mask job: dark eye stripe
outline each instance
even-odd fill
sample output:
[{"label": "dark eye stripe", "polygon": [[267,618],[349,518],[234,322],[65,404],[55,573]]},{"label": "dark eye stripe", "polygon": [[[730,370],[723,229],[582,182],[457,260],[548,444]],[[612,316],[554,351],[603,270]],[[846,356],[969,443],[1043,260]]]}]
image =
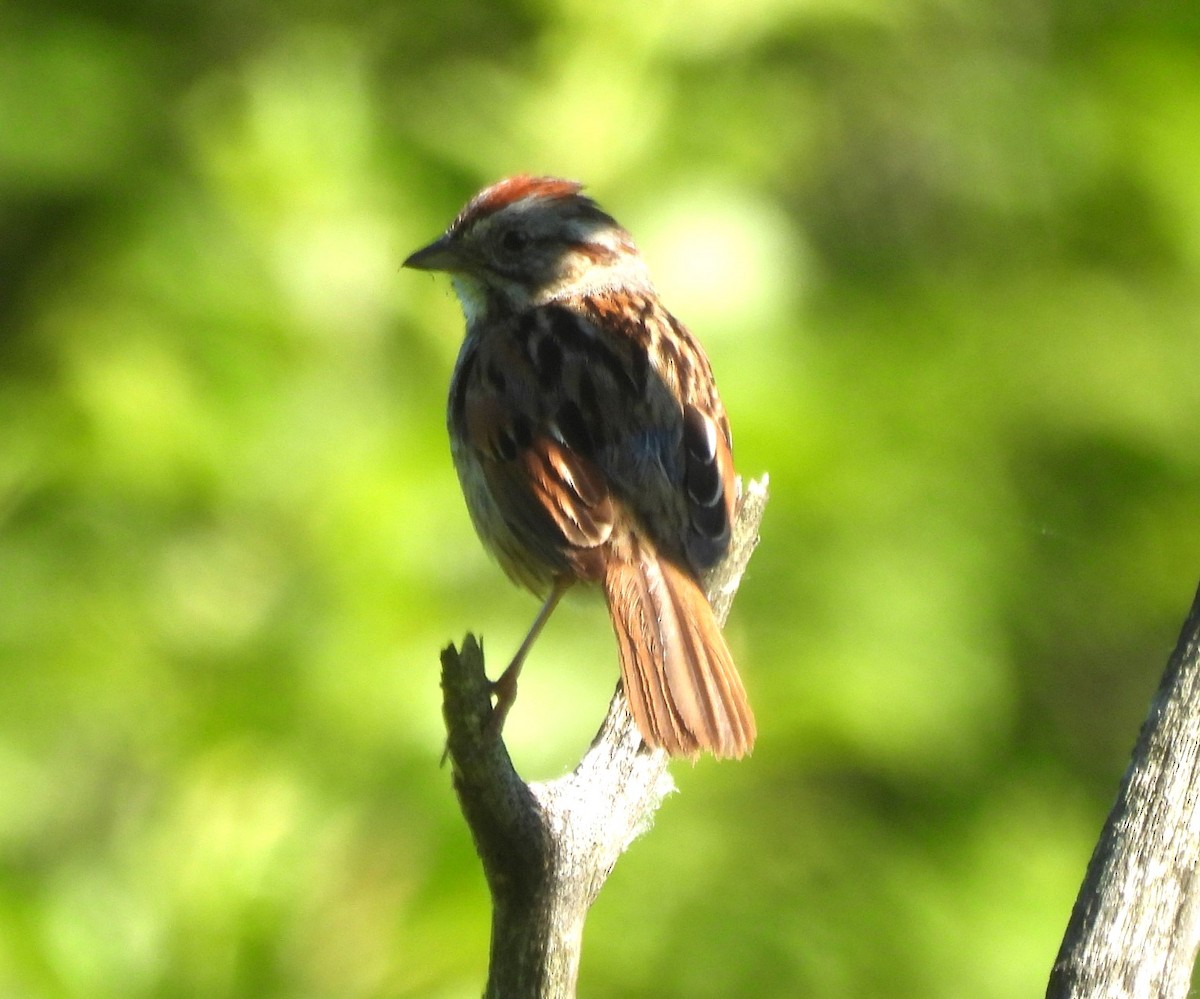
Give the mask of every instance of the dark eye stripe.
[{"label": "dark eye stripe", "polygon": [[500,239],[501,246],[506,252],[513,253],[518,253],[528,244],[528,237],[521,231],[515,229],[511,229],[503,233]]}]

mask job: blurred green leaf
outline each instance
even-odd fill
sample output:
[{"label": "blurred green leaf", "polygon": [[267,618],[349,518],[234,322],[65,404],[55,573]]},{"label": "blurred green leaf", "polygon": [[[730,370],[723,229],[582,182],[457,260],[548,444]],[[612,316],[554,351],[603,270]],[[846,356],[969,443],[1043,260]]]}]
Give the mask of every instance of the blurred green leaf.
[{"label": "blurred green leaf", "polygon": [[[528,4],[49,6],[22,1],[0,13],[0,729],[0,993],[34,997],[478,996],[487,960],[487,892],[443,769],[436,653],[469,629],[483,634],[495,663],[518,643],[536,603],[510,587],[473,538],[448,456],[442,408],[463,321],[446,282],[398,269],[404,255],[436,234],[477,187],[518,169],[576,176],[635,233],[668,304],[707,345],[732,418],[742,474],[771,473],[773,501],[728,631],[760,718],[760,746],[749,762],[676,767],[681,790],[617,868],[588,926],[582,995],[1024,997],[1042,990],[1085,864],[1196,582],[1200,401],[1197,21],[1180,6],[804,3]],[[609,626],[595,599],[561,609],[532,657],[505,734],[526,773],[552,776],[574,763],[602,715],[617,674]]]}]

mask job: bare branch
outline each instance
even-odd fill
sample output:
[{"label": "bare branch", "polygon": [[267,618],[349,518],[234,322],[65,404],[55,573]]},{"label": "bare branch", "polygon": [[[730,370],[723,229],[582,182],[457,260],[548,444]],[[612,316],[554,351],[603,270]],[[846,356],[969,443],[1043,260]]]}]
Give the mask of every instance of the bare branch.
[{"label": "bare branch", "polygon": [[[590,749],[572,773],[554,781],[526,784],[516,772],[502,740],[488,726],[492,708],[482,649],[469,634],[460,653],[451,645],[442,654],[443,706],[456,793],[479,852],[493,901],[492,935],[486,998],[530,997],[562,999],[575,995],[583,927],[588,910],[620,856],[637,836],[648,829],[662,799],[674,790],[666,754],[644,747],[618,684],[605,719]],[[765,480],[750,483],[740,500],[730,553],[707,577],[704,584],[719,621],[723,624],[756,543],[767,496]]]},{"label": "bare branch", "polygon": [[1195,875],[1200,858],[1200,682],[1200,594],[1199,590],[1135,747],[1117,799],[1095,849],[1050,978],[1047,999],[1124,996],[1181,999],[1189,994],[1200,936],[1200,908]]}]

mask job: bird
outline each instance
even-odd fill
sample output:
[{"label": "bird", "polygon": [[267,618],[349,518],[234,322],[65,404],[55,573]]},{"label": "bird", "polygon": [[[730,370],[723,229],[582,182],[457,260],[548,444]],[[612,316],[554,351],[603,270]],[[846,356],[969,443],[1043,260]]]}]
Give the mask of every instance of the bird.
[{"label": "bird", "polygon": [[753,748],[757,729],[745,688],[699,580],[729,551],[736,490],[730,426],[706,355],[695,336],[664,307],[631,235],[572,180],[522,174],[493,183],[471,198],[440,237],[407,257],[404,268],[448,273],[465,317],[465,332],[451,378],[446,415],[451,454],[475,531],[510,579],[544,601],[511,662],[493,686],[497,731],[515,700],[518,675],[538,635],[565,593],[578,583],[602,589],[616,637],[622,686],[643,743],[675,757],[741,758]]}]

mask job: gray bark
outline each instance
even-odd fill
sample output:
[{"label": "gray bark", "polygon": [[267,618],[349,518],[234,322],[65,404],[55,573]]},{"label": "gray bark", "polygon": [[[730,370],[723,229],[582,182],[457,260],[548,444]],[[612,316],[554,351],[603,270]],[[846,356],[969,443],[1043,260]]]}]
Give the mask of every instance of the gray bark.
[{"label": "gray bark", "polygon": [[1141,732],[1115,803],[1094,852],[1049,981],[1047,999],[1143,999],[1181,999],[1189,994],[1200,936],[1200,907],[1195,876],[1200,858],[1200,650],[1200,594],[1199,590]]},{"label": "gray bark", "polygon": [[[455,789],[482,862],[494,906],[486,999],[567,999],[575,994],[585,916],[621,854],[648,827],[663,798],[674,790],[666,754],[644,747],[618,684],[607,715],[590,749],[572,773],[554,781],[526,784],[515,771],[501,737],[489,730],[491,696],[480,645],[468,634],[461,652],[451,646],[442,653],[443,706]],[[767,497],[765,480],[751,483],[740,500],[730,553],[705,579],[706,592],[722,625],[754,548]]]}]

